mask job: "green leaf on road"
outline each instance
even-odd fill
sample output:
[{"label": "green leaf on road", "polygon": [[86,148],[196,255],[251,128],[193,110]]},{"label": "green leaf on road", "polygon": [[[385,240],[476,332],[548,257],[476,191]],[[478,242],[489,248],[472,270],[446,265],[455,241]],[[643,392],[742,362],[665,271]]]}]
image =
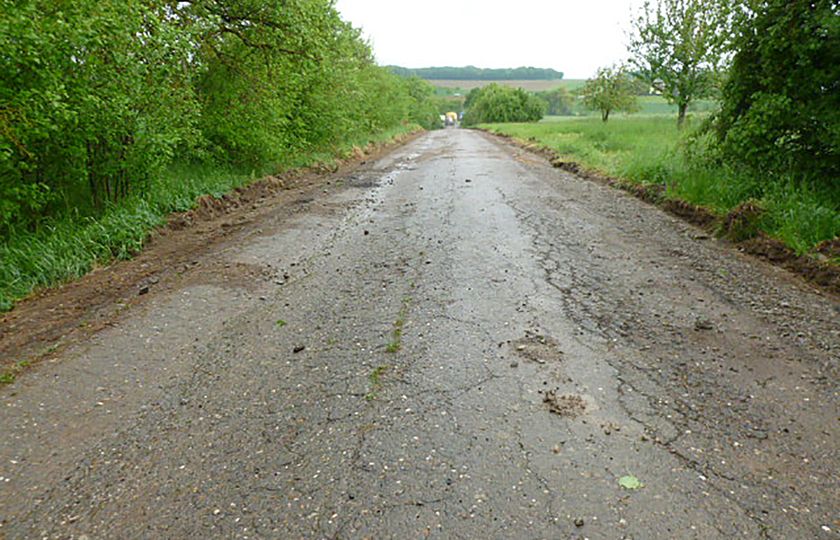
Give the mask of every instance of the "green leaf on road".
[{"label": "green leaf on road", "polygon": [[281,328],[287,324],[285,320],[280,319],[276,321],[276,325]]},{"label": "green leaf on road", "polygon": [[624,488],[630,490],[636,490],[644,487],[644,484],[639,481],[639,479],[631,475],[620,477],[619,481],[619,485]]}]

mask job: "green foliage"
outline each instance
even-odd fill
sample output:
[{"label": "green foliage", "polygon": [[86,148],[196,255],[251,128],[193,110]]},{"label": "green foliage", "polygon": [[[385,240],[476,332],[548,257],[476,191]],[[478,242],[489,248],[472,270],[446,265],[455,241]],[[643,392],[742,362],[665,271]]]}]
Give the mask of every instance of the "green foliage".
[{"label": "green foliage", "polygon": [[449,97],[445,96],[439,96],[435,98],[436,110],[439,115],[445,114],[448,112],[460,112],[464,110],[465,106],[465,96],[453,96]]},{"label": "green foliage", "polygon": [[565,87],[558,87],[551,90],[536,92],[535,95],[546,102],[546,114],[554,116],[567,116],[572,114],[573,102],[573,98],[569,92]]},{"label": "green foliage", "polygon": [[840,236],[840,191],[829,186],[818,188],[788,179],[768,182],[764,175],[755,175],[707,158],[712,137],[708,132],[697,134],[678,128],[666,115],[618,117],[606,125],[596,118],[556,118],[551,123],[489,125],[490,129],[524,139],[533,138],[556,151],[562,159],[578,162],[588,168],[637,183],[663,186],[667,197],[681,199],[710,209],[720,216],[725,216],[750,199],[763,210],[758,226],[766,233],[781,240],[800,253],[809,252],[817,243]]},{"label": "green foliage", "polygon": [[14,225],[30,226],[40,220],[44,212],[79,204],[102,208],[108,201],[116,201],[157,174],[170,159],[176,146],[193,134],[191,113],[195,110],[189,72],[183,68],[189,56],[188,42],[158,6],[140,0],[55,2],[44,0],[0,0],[0,102],[0,228],[0,233]]},{"label": "green foliage", "polygon": [[740,23],[735,43],[737,51],[723,93],[722,107],[714,127],[726,160],[745,166],[756,175],[790,176],[840,191],[840,16],[836,1],[828,0],[757,0]]},{"label": "green foliage", "polygon": [[640,109],[634,91],[634,85],[624,66],[599,68],[595,78],[588,80],[581,92],[585,106],[592,110],[600,111],[602,121],[607,122],[612,111],[618,111],[633,112]]},{"label": "green foliage", "polygon": [[544,68],[527,67],[492,69],[478,68],[474,66],[458,67],[436,67],[412,69],[395,66],[389,66],[390,71],[398,75],[408,77],[414,76],[429,80],[480,80],[491,81],[514,80],[559,80],[563,78],[563,73],[552,69]]},{"label": "green foliage", "polygon": [[410,98],[408,110],[408,117],[410,121],[426,129],[433,129],[439,127],[439,104],[442,100],[436,96],[435,89],[431,84],[417,77],[409,77],[404,80],[404,84],[407,89],[407,94]]},{"label": "green foliage", "polygon": [[[64,214],[33,232],[18,231],[0,243],[0,312],[11,309],[15,300],[24,297],[34,289],[59,283],[82,276],[88,272],[97,264],[104,264],[115,258],[122,259],[128,258],[141,249],[151,229],[164,223],[167,213],[190,210],[199,196],[209,194],[218,197],[253,180],[261,172],[250,169],[234,168],[210,163],[192,164],[179,162],[168,167],[163,173],[152,179],[145,193],[131,195],[118,204],[109,205],[102,213],[95,216],[82,216],[77,213]],[[342,154],[354,146],[364,146],[370,142],[384,141],[411,130],[412,126],[399,126],[374,134],[359,134],[343,143],[335,153]],[[334,157],[334,154],[309,153],[296,155],[296,161],[289,166],[302,166]]]},{"label": "green foliage", "polygon": [[716,88],[720,69],[727,56],[732,2],[725,0],[659,0],[654,7],[646,1],[638,17],[633,21],[634,31],[630,44],[631,60],[636,70],[636,74],[678,107],[678,123],[682,125],[688,105],[696,99],[712,95]]},{"label": "green foliage", "polygon": [[161,223],[166,211],[189,209],[197,196],[210,192],[219,194],[241,183],[212,171],[208,179],[172,178],[174,160],[191,170],[224,171],[228,169],[267,172],[339,155],[351,144],[363,144],[378,134],[407,130],[410,125],[436,126],[437,114],[433,87],[418,79],[403,79],[378,66],[359,31],[341,19],[331,0],[0,0],[0,187],[0,307],[38,287],[81,275],[97,261],[129,256],[141,247],[149,229]]},{"label": "green foliage", "polygon": [[546,103],[538,97],[519,88],[515,89],[494,84],[474,89],[469,93],[465,102],[466,111],[463,120],[463,125],[468,126],[491,122],[537,122],[545,115]]}]

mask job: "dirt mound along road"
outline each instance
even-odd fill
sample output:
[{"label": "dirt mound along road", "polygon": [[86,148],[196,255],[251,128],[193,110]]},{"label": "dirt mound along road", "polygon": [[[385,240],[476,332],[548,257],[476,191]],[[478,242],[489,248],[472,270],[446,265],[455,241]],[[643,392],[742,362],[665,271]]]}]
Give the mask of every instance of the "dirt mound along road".
[{"label": "dirt mound along road", "polygon": [[549,161],[476,132],[454,129],[429,133],[393,153],[278,204],[267,203],[217,241],[208,244],[142,296],[92,332],[4,388],[0,420],[0,535],[9,538],[189,537],[688,538],[836,538],[840,464],[838,386],[838,301],[782,269],[754,259],[630,195],[553,168]]}]

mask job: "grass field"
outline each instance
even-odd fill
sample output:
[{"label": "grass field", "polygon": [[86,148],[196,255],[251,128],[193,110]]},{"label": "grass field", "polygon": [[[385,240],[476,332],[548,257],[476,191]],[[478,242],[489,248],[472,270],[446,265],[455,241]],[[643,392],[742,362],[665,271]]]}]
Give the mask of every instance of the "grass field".
[{"label": "grass field", "polygon": [[840,194],[827,188],[819,190],[799,185],[791,181],[771,181],[739,174],[721,165],[712,165],[704,160],[688,158],[684,150],[685,138],[700,121],[703,115],[690,115],[687,128],[682,132],[677,129],[675,115],[632,115],[613,118],[605,124],[595,117],[556,117],[539,124],[498,124],[482,126],[490,130],[523,139],[532,139],[556,151],[564,159],[577,162],[587,168],[637,183],[665,185],[667,197],[684,200],[709,209],[719,215],[724,215],[745,201],[753,199],[766,211],[757,226],[773,237],[778,238],[800,253],[809,252],[818,242],[840,236]]},{"label": "grass field", "polygon": [[[639,110],[629,115],[630,116],[641,115],[660,115],[677,114],[677,109],[676,105],[669,104],[665,98],[661,96],[638,96]],[[717,102],[710,100],[698,100],[689,106],[689,112],[702,113],[713,111],[717,106]],[[600,117],[600,111],[593,111],[584,107],[582,103],[578,101],[572,105],[572,114],[575,116],[596,116]],[[560,121],[569,117],[555,116],[547,116],[542,122],[553,122]],[[617,116],[628,116],[626,113],[612,113],[611,118]]]}]

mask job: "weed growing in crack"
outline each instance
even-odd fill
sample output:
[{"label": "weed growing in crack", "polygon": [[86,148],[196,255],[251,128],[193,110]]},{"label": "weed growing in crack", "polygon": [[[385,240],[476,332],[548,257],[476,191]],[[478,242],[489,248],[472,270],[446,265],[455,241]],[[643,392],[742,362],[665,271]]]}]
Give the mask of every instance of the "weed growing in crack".
[{"label": "weed growing in crack", "polygon": [[386,346],[386,352],[394,354],[401,350],[402,346],[402,336],[403,330],[406,320],[408,310],[411,300],[410,298],[405,298],[400,311],[398,317],[394,323],[391,340]]},{"label": "weed growing in crack", "polygon": [[0,375],[0,385],[12,384],[16,379],[17,375],[25,369],[30,366],[30,362],[28,360],[24,360],[18,362],[12,366],[3,371]]},{"label": "weed growing in crack", "polygon": [[365,396],[366,401],[374,401],[377,397],[377,391],[381,388],[382,382],[382,376],[390,369],[390,365],[379,365],[369,374],[370,390]]}]

